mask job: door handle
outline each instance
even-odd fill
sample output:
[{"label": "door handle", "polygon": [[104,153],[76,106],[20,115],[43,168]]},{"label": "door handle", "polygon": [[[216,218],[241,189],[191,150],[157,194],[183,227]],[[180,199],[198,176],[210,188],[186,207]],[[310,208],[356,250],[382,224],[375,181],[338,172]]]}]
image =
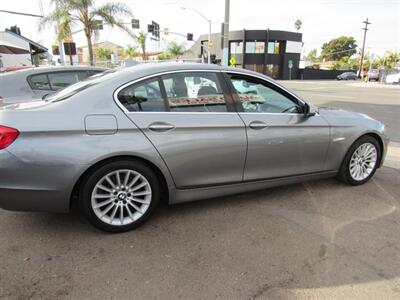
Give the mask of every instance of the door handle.
[{"label": "door handle", "polygon": [[157,132],[164,132],[169,131],[175,128],[175,126],[171,124],[162,122],[158,122],[150,124],[148,128],[152,131]]},{"label": "door handle", "polygon": [[252,129],[262,129],[268,127],[268,126],[265,122],[259,121],[254,121],[249,123],[249,127]]}]

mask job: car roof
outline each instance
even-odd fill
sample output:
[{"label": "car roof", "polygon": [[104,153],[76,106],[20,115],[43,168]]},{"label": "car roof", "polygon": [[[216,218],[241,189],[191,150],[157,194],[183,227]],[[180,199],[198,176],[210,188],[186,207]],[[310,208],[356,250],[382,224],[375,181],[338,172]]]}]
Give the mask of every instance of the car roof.
[{"label": "car roof", "polygon": [[35,74],[50,72],[69,71],[78,71],[83,70],[83,71],[87,70],[104,71],[108,70],[107,68],[88,66],[41,66],[37,67],[34,67],[26,69],[17,70],[12,72],[4,73],[2,75],[8,76],[6,75],[24,76]]}]

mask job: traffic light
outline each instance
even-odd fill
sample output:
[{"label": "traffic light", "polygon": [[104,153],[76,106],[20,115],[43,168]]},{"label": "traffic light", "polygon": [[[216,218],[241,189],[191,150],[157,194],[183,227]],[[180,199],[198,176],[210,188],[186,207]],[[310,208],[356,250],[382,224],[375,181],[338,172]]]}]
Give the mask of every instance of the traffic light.
[{"label": "traffic light", "polygon": [[132,28],[135,29],[139,29],[140,27],[140,23],[138,19],[133,19],[131,20]]},{"label": "traffic light", "polygon": [[193,41],[193,34],[191,33],[187,33],[187,40],[189,41]]},{"label": "traffic light", "polygon": [[154,26],[155,25],[151,24],[146,25],[148,26],[148,33],[152,33],[153,35],[154,31]]}]

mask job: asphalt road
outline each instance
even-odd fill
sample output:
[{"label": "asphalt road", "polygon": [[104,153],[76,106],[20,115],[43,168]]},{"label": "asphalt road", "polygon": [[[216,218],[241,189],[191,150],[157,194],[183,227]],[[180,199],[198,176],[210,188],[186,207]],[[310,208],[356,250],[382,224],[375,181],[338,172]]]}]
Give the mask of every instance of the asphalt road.
[{"label": "asphalt road", "polygon": [[[0,209],[0,299],[396,299],[400,299],[400,188],[400,144],[394,142],[384,167],[380,169],[369,183],[358,187],[349,187],[333,179],[310,182],[251,193],[172,206],[162,205],[147,223],[137,230],[119,235],[104,234],[89,225],[75,212],[65,215],[7,212]],[[337,107],[357,109],[383,120],[389,125],[394,139],[398,138],[399,89],[372,87],[365,88],[334,82],[283,82],[316,104],[333,104]]]}]

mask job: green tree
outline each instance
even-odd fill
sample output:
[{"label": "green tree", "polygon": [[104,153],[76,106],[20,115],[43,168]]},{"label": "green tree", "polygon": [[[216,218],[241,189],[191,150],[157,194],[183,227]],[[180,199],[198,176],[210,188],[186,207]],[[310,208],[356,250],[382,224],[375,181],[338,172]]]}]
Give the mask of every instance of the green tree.
[{"label": "green tree", "polygon": [[133,45],[128,45],[124,51],[124,56],[127,57],[134,58],[140,55],[140,53],[138,51],[137,46]]},{"label": "green tree", "polygon": [[181,44],[176,43],[178,42],[172,41],[174,42],[169,43],[167,48],[167,52],[173,57],[175,58],[179,58],[179,56],[183,55],[186,51],[185,45]]},{"label": "green tree", "polygon": [[296,20],[294,25],[296,30],[298,31],[296,32],[299,32],[302,26],[302,21],[299,19]]},{"label": "green tree", "polygon": [[378,61],[380,66],[386,70],[392,70],[396,68],[396,65],[400,63],[400,53],[396,51],[386,51],[384,55],[381,57],[380,57]]},{"label": "green tree", "polygon": [[99,20],[103,20],[107,25],[116,26],[126,31],[129,31],[118,18],[130,16],[132,15],[129,9],[125,4],[117,2],[112,2],[106,3],[98,7],[95,7],[95,0],[51,0],[55,7],[54,10],[42,19],[39,25],[39,29],[43,30],[49,25],[56,24],[57,28],[57,37],[60,41],[71,36],[71,29],[82,25],[87,41],[90,65],[94,65],[92,39],[92,37],[98,35],[100,24]]},{"label": "green tree", "polygon": [[142,59],[145,60],[146,60],[147,57],[146,52],[146,47],[147,33],[143,32],[139,32],[139,34],[135,36],[134,37],[135,40],[139,45],[141,49],[142,53]]},{"label": "green tree", "polygon": [[346,56],[350,57],[351,56],[357,52],[356,48],[358,47],[354,38],[350,36],[342,36],[337,38],[333,39],[327,43],[323,43],[321,57],[326,59],[329,60],[338,60],[343,57]]},{"label": "green tree", "polygon": [[314,49],[310,51],[307,55],[307,59],[312,62],[316,62],[318,60],[317,53],[317,49]]},{"label": "green tree", "polygon": [[111,59],[112,52],[111,51],[111,50],[105,48],[99,47],[100,48],[95,48],[95,55],[96,59],[103,60],[107,60]]},{"label": "green tree", "polygon": [[157,58],[159,59],[157,60],[170,60],[172,58],[170,53],[166,51],[165,51],[161,53],[160,53]]}]

